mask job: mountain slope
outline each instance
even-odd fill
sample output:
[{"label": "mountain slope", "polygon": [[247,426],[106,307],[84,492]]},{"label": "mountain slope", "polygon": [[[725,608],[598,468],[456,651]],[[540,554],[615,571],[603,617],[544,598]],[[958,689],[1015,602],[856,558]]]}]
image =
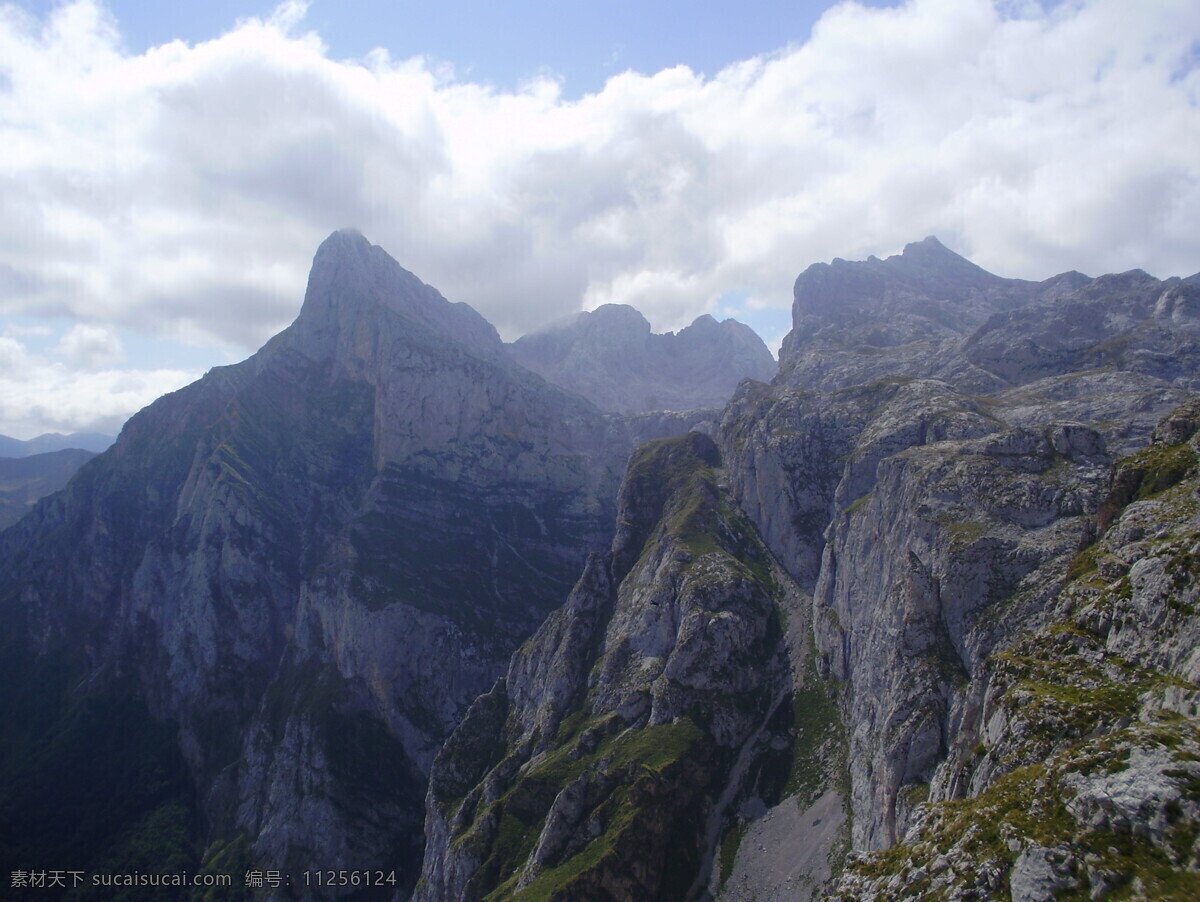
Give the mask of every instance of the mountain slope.
[{"label": "mountain slope", "polygon": [[[945,762],[968,759],[978,741],[964,727],[970,696],[987,662],[1017,633],[1051,616],[1044,586],[1091,540],[1114,460],[1143,446],[1157,421],[1191,396],[1196,371],[1189,352],[1200,326],[1187,301],[1191,285],[1136,275],[1086,281],[1071,275],[1035,285],[999,280],[962,267],[954,254],[925,242],[897,258],[809,270],[825,280],[799,279],[795,322],[774,387],[744,386],[727,408],[718,433],[733,495],[757,524],[768,546],[814,596],[813,620],[821,670],[842,683],[841,710],[848,736],[853,846],[860,850],[885,849],[905,836]],[[1047,342],[1051,333],[1070,346],[1069,355],[1037,354],[1041,371],[1004,370],[1001,361],[1021,361],[1021,348]],[[951,782],[942,798],[956,798],[970,789]],[[1065,324],[1082,320],[1090,325],[1070,334]],[[915,273],[904,259],[915,255],[923,262]]]},{"label": "mountain slope", "polygon": [[[14,868],[64,847],[93,868],[169,859],[197,866],[193,837],[204,837],[208,868],[399,867],[399,884],[360,895],[404,898],[421,868],[420,899],[588,899],[917,898],[1187,898],[1196,888],[1197,637],[1195,619],[1197,371],[1200,323],[1195,280],[1066,274],[1038,283],[997,278],[928,238],[890,259],[816,264],[797,279],[792,329],[774,382],[743,381],[710,430],[629,450],[644,440],[684,434],[703,415],[615,417],[515,364],[491,328],[466,307],[449,304],[356,234],[335,233],[318,253],[301,317],[248,362],[219,370],[134,417],[114,447],[0,538],[0,716],[17,726],[0,734],[0,854]],[[281,889],[275,897],[340,893]]]},{"label": "mountain slope", "polygon": [[[994,277],[929,238],[891,259],[812,267],[797,282],[795,321],[775,384],[744,383],[724,411],[717,433],[724,517],[747,516],[784,568],[770,579],[776,611],[787,612],[780,589],[794,583],[791,639],[743,672],[713,654],[700,666],[714,718],[757,708],[729,701],[746,678],[780,705],[741,750],[770,745],[791,774],[784,789],[762,775],[779,772],[768,754],[739,775],[715,734],[674,712],[674,728],[697,727],[682,742],[654,739],[669,760],[622,770],[654,727],[639,704],[608,711],[602,703],[672,694],[672,644],[686,617],[659,614],[688,604],[687,555],[675,558],[663,506],[635,486],[674,484],[668,476],[639,477],[648,460],[671,458],[666,448],[641,450],[626,477],[618,536],[609,557],[593,561],[566,605],[512,658],[507,675],[473,707],[434,763],[421,898],[815,898],[831,875],[837,898],[987,898],[1010,889],[1015,900],[1046,899],[1073,886],[1097,898],[1133,885],[1171,899],[1191,885],[1199,860],[1181,845],[1196,833],[1186,762],[1192,742],[1195,632],[1160,592],[1134,605],[1155,631],[1112,657],[1079,619],[1064,620],[1080,599],[1062,586],[1090,568],[1090,543],[1131,498],[1150,497],[1192,472],[1196,453],[1179,445],[1139,453],[1158,421],[1193,394],[1196,320],[1189,283],[1131,274],[1090,279],[1072,272],[1038,284]],[[1083,806],[1076,828],[1021,805],[1057,789],[1008,774],[1076,774],[1057,750],[1115,729],[1136,766],[1108,765],[1099,784],[1087,772],[1066,782],[1095,799],[1132,780],[1125,820]],[[1144,716],[1178,724],[1159,744],[1178,744],[1185,763],[1149,750],[1144,734],[1099,709],[1115,703],[1128,716],[1139,691]],[[1169,507],[1147,509],[1132,538],[1191,534]],[[1000,853],[966,812],[1011,813]],[[738,595],[736,569],[713,568],[706,590],[714,600]],[[704,753],[717,768],[690,773],[687,788],[670,782],[673,767]],[[622,539],[649,525],[653,540],[635,540],[637,565],[628,575],[621,565]],[[692,872],[691,882],[662,870],[663,841]],[[744,565],[770,559],[751,544],[735,550],[713,542]],[[857,851],[840,879],[839,834]],[[612,667],[609,649],[649,649]],[[1088,740],[1076,751],[1092,760],[1109,746]],[[652,772],[672,790],[656,797],[644,782]],[[1051,677],[1046,667],[1058,654],[1071,673]]]},{"label": "mountain slope", "polygon": [[1196,464],[1200,407],[1195,402],[1166,419],[1149,447],[1118,462],[1097,525],[1105,534],[1063,566],[1060,561],[1043,574],[1050,590],[1041,624],[1022,632],[982,663],[956,707],[963,737],[934,775],[930,802],[918,809],[901,843],[884,853],[858,858],[839,883],[839,897],[847,900],[948,898],[957,893],[1010,893],[1013,899],[1049,899],[1078,894],[1092,898],[1194,898],[1200,891],[1200,850],[1195,842],[1200,813],[1197,779],[1200,772],[1200,617],[1197,612],[1200,473]]},{"label": "mountain slope", "polygon": [[84,463],[96,456],[94,452],[78,449],[65,449],[13,458],[0,458],[0,531],[6,528],[21,518],[38,499],[61,489]]}]

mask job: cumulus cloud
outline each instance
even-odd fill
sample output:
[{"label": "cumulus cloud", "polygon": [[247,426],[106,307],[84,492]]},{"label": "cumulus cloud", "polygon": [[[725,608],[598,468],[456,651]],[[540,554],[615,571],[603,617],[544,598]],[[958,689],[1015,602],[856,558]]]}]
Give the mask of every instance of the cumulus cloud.
[{"label": "cumulus cloud", "polygon": [[0,335],[0,434],[26,439],[48,432],[98,431],[115,435],[129,415],[157,398],[197,379],[199,372],[173,369],[117,369],[112,366],[121,358],[113,356],[115,336],[105,330],[78,325],[63,336],[51,355],[31,352],[18,338]]},{"label": "cumulus cloud", "polygon": [[71,368],[91,370],[109,367],[121,362],[124,358],[124,352],[119,339],[110,329],[100,326],[85,324],[75,324],[60,340],[57,347],[57,354],[65,360]]},{"label": "cumulus cloud", "polygon": [[394,60],[382,49],[361,60],[331,60],[318,35],[304,31],[304,3],[287,2],[266,20],[247,19],[216,40],[127,53],[113,20],[93,0],[78,0],[36,20],[10,6],[0,11],[0,304],[10,313],[68,315],[157,334],[186,334],[251,350],[296,315],[312,251],[329,230],[352,224],[451,299],[472,303],[511,338],[566,312],[607,302],[634,303],[661,329],[679,328],[735,291],[759,304],[787,306],[794,275],[814,260],[892,253],[930,233],[999,274],[1040,279],[1071,267],[1094,273],[1140,267],[1162,276],[1200,270],[1200,8],[1188,0],[1130,6],[1125,0],[1071,0],[1053,6],[986,0],[912,0],[889,10],[842,2],[825,13],[807,42],[733,65],[707,80],[686,68],[617,75],[598,93],[567,102],[552,78],[537,79],[512,93],[464,82],[420,59]]}]

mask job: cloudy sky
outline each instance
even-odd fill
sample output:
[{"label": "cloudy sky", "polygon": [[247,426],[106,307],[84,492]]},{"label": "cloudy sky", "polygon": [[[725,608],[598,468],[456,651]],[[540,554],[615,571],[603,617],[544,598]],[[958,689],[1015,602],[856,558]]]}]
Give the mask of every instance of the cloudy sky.
[{"label": "cloudy sky", "polygon": [[787,329],[791,282],[812,261],[891,254],[929,234],[1000,275],[1039,279],[1070,268],[1094,274],[1138,267],[1162,277],[1200,271],[1200,6],[1192,0],[1063,0],[912,0],[871,4],[750,0],[739,4],[495,2],[442,3],[218,0],[202,4],[24,0],[0,6],[0,433],[26,438],[46,431],[113,430],[134,410],[216,365],[242,359],[296,316],[315,246],[334,228],[354,225],[445,296],[473,304],[510,339],[563,314],[609,302],[634,303],[659,330],[680,328],[704,312],[747,320],[773,345]]}]

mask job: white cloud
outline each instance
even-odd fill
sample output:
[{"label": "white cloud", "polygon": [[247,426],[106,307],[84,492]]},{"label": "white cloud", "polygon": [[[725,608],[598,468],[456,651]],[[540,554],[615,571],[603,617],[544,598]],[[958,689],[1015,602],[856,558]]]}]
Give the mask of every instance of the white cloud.
[{"label": "white cloud", "polygon": [[998,274],[1040,278],[1071,267],[1094,273],[1140,267],[1162,276],[1200,270],[1200,7],[1190,0],[1132,5],[1122,0],[1080,0],[1054,6],[981,0],[913,0],[894,10],[837,5],[821,19],[807,43],[731,66],[708,80],[682,66],[650,75],[618,74],[598,93],[566,102],[553,77],[535,79],[514,94],[455,80],[451,71],[376,51],[361,61],[332,61],[318,35],[303,32],[304,3],[286,2],[269,18],[245,20],[219,39],[192,46],[178,42],[129,56],[103,8],[82,0],[35,21],[9,6],[0,13],[0,306],[26,316],[57,314],[154,334],[206,336],[252,350],[298,311],[309,259],[318,242],[334,228],[352,224],[448,297],[473,303],[510,338],[565,312],[607,301],[635,303],[659,329],[680,328],[733,290],[786,307],[795,275],[812,261],[890,253],[930,232]]},{"label": "white cloud", "polygon": [[[131,413],[147,405],[163,394],[179,388],[198,378],[198,372],[169,369],[113,369],[102,356],[112,352],[114,336],[86,326],[76,326],[64,336],[56,350],[72,357],[66,362],[30,352],[20,341],[11,337],[0,337],[0,434],[26,439],[48,432],[91,430],[115,434]],[[99,368],[85,369],[80,366],[99,363]]]},{"label": "white cloud", "polygon": [[95,370],[112,366],[123,361],[124,353],[120,340],[110,329],[100,326],[85,324],[75,324],[60,340],[56,349],[56,354],[67,362],[70,368],[77,370]]}]

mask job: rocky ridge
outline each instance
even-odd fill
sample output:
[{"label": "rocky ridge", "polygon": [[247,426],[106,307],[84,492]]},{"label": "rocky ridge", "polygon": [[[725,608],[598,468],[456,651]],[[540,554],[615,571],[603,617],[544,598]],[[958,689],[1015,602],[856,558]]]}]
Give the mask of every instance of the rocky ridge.
[{"label": "rocky ridge", "polygon": [[786,625],[804,612],[776,580],[786,580],[745,519],[724,497],[716,446],[704,434],[643,446],[631,461],[620,495],[617,533],[609,553],[593,556],[569,599],[514,656],[505,677],[476,702],[440,753],[430,776],[425,864],[416,899],[690,899],[728,876],[729,861],[719,862],[719,840],[738,820],[739,802],[780,798],[789,781],[793,694],[803,662],[785,636]]},{"label": "rocky ridge", "polygon": [[[1016,633],[1053,617],[1045,587],[1094,538],[1115,460],[1141,447],[1160,418],[1192,395],[1195,371],[1191,356],[1200,327],[1190,308],[1191,281],[1152,279],[1141,272],[1092,280],[1073,272],[1037,284],[991,276],[929,238],[891,259],[811,267],[797,282],[793,328],[775,384],[742,383],[715,431],[731,499],[742,508],[800,590],[812,592],[811,624],[816,677],[840,686],[839,708],[847,739],[845,804],[851,847],[861,852],[894,847],[918,821],[923,799],[959,798],[979,789],[945,781],[945,770],[978,744],[962,714],[983,673]],[[757,859],[740,845],[775,817],[794,824],[798,802],[768,805],[761,801],[721,826],[731,873],[746,874],[746,885],[723,888],[729,899],[768,891],[740,861]],[[454,845],[427,850],[426,874],[442,857],[463,876],[477,873],[455,856]],[[836,767],[826,766],[816,788],[837,798]],[[820,699],[810,695],[796,711],[797,723]],[[505,692],[530,691],[514,672]],[[788,755],[803,757],[793,736]],[[703,892],[721,893],[720,879]]]},{"label": "rocky ridge", "polygon": [[[1049,617],[1046,597],[1029,592],[1092,540],[1114,459],[1142,447],[1157,420],[1191,396],[1195,371],[1190,361],[1200,322],[1186,314],[1192,280],[1151,280],[1142,273],[1081,282],[1075,273],[1034,284],[1000,280],[958,264],[950,251],[928,240],[887,261],[815,267],[797,281],[795,328],[785,344],[780,377],[774,386],[744,386],[726,409],[718,434],[735,498],[758,525],[766,542],[814,598],[814,630],[822,671],[842,683],[841,711],[849,737],[850,810],[855,850],[887,849],[905,836],[945,761],[971,755],[977,740],[961,730],[964,699],[984,665],[1012,635]],[[1043,364],[1002,369],[995,361],[1021,361],[1020,348],[1050,343],[1040,324],[1081,318],[1100,325],[1074,337],[1066,359],[1034,353]],[[971,791],[957,784],[943,790],[950,799]],[[931,273],[929,259],[946,261],[943,273]],[[977,351],[995,341],[990,357]]]},{"label": "rocky ridge", "polygon": [[748,327],[730,318],[720,322],[705,314],[677,333],[655,334],[641,313],[628,305],[606,304],[592,311],[580,313],[530,333],[507,346],[512,359],[555,384],[578,393],[605,410],[629,414],[658,410],[685,410],[723,407],[742,378],[767,381],[775,374],[776,363],[760,337]]},{"label": "rocky ridge", "polygon": [[1100,538],[1070,558],[1049,563],[1022,591],[1037,600],[1042,625],[1019,632],[974,669],[972,681],[960,692],[950,717],[958,733],[899,844],[883,852],[856,858],[838,884],[835,899],[978,899],[1004,895],[1023,900],[1049,900],[1061,897],[1183,899],[1200,894],[1199,802],[1196,761],[1200,760],[1200,621],[1196,605],[1200,584],[1200,474],[1197,453],[1200,408],[1194,402],[1165,419],[1148,448],[1120,460],[1112,472],[1106,498],[1093,522]]},{"label": "rocky ridge", "polygon": [[96,456],[94,452],[82,449],[63,449],[10,458],[0,457],[0,531],[12,525],[28,512],[37,500],[63,488],[84,463]]}]

